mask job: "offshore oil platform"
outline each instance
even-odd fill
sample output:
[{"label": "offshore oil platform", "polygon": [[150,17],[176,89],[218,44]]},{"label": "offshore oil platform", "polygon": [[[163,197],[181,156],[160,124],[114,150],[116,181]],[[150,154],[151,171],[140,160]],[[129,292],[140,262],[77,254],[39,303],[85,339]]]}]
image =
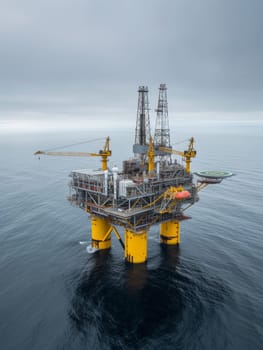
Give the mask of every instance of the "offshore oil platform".
[{"label": "offshore oil platform", "polygon": [[[104,148],[97,153],[75,152],[57,152],[37,151],[35,155],[70,156],[90,156],[101,157],[101,169],[97,170],[86,169],[74,170],[70,173],[70,192],[69,201],[91,215],[91,231],[92,247],[99,250],[110,249],[111,245],[111,237],[114,233],[123,247],[125,260],[130,263],[144,263],[147,259],[147,240],[148,232],[152,225],[160,224],[160,243],[168,245],[178,245],[180,241],[180,221],[192,218],[185,215],[185,211],[199,200],[198,192],[210,184],[220,183],[224,178],[234,175],[228,172],[208,171],[195,173],[199,179],[194,183],[190,167],[191,161],[196,155],[194,147],[194,137],[190,138],[187,149],[183,151],[174,150],[171,146],[168,114],[167,89],[165,84],[160,84],[154,136],[151,136],[148,94],[148,87],[140,86],[138,90],[138,101],[135,140],[133,147],[134,158],[123,161],[123,168],[120,172],[115,165],[112,169],[108,169],[108,159],[112,154],[110,147],[110,140],[107,136]],[[184,166],[172,158],[173,154],[181,156],[185,162]],[[124,242],[118,230],[121,226],[124,230]]]}]

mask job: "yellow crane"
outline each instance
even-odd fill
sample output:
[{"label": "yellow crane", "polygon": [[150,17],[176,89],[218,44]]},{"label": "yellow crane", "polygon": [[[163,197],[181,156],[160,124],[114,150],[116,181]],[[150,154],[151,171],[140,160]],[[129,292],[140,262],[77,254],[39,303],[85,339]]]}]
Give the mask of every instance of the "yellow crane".
[{"label": "yellow crane", "polygon": [[40,150],[34,153],[34,155],[40,155],[59,156],[67,156],[86,157],[101,157],[101,166],[102,170],[107,170],[107,166],[108,158],[112,154],[110,149],[109,148],[110,139],[108,136],[105,143],[104,148],[97,153],[77,152],[60,152],[46,151],[42,151]]},{"label": "yellow crane", "polygon": [[170,148],[163,147],[159,147],[160,152],[161,151],[179,155],[183,157],[185,161],[186,165],[186,172],[189,173],[190,173],[190,168],[191,158],[193,158],[196,156],[196,152],[194,149],[194,139],[192,136],[189,141],[188,149],[184,151],[180,151],[174,150]]},{"label": "yellow crane", "polygon": [[151,135],[150,137],[149,142],[148,153],[147,151],[148,161],[148,174],[151,175],[155,168],[154,160],[155,158],[155,154],[153,140]]}]

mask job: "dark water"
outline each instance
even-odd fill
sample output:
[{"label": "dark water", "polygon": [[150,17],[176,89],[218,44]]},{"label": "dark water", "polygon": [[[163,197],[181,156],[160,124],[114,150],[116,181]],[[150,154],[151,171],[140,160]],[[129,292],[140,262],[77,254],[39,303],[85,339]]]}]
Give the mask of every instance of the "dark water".
[{"label": "dark water", "polygon": [[[209,187],[201,195],[201,200],[187,212],[194,218],[182,224],[182,242],[180,247],[162,248],[158,242],[158,227],[152,227],[150,234],[147,265],[128,266],[124,263],[122,248],[113,236],[112,251],[89,254],[86,249],[89,243],[89,217],[79,209],[71,207],[66,200],[68,192],[68,173],[73,169],[98,166],[99,159],[33,158],[32,153],[36,150],[94,138],[91,133],[37,135],[1,135],[0,148],[1,165],[0,252],[0,349],[46,349],[257,349],[263,349],[263,274],[262,199],[263,193],[262,124],[256,125],[220,125],[193,130],[197,140],[198,158],[192,162],[193,170],[215,169],[232,171],[238,175],[218,185]],[[110,165],[120,165],[122,159],[131,156],[132,135],[129,130],[118,132],[99,132],[94,136],[112,136],[113,159]],[[104,142],[100,141],[94,144],[76,147],[79,150],[96,151]],[[178,130],[180,140],[192,135],[182,130]]]}]

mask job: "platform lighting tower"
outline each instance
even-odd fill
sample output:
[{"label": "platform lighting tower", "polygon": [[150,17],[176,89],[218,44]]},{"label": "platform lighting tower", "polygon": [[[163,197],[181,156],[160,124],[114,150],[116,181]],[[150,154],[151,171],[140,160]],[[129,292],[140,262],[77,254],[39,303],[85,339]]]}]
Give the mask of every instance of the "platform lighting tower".
[{"label": "platform lighting tower", "polygon": [[133,147],[133,151],[136,157],[143,160],[148,150],[148,146],[150,137],[150,122],[149,111],[148,90],[148,86],[140,86],[138,90],[138,99],[137,114],[135,134],[135,141]]},{"label": "platform lighting tower", "polygon": [[170,147],[170,133],[168,115],[167,91],[167,89],[166,84],[160,84],[159,91],[159,95],[157,109],[155,110],[157,114],[156,117],[154,141],[155,146],[168,147]]}]

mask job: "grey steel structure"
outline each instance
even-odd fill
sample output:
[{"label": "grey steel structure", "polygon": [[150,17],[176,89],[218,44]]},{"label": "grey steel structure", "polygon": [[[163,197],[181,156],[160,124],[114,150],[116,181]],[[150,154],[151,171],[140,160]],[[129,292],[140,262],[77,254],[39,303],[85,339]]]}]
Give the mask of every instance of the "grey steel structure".
[{"label": "grey steel structure", "polygon": [[[184,210],[193,204],[198,200],[198,189],[193,182],[193,175],[186,172],[183,166],[175,162],[165,167],[161,168],[159,172],[150,177],[144,174],[143,168],[134,175],[133,169],[135,162],[129,168],[125,165],[128,172],[120,172],[115,168],[109,171],[81,170],[77,170],[70,172],[71,180],[70,184],[71,192],[69,200],[72,204],[76,205],[89,213],[102,217],[108,218],[112,223],[127,227],[135,232],[144,229],[149,229],[151,225],[166,221],[175,220],[181,221],[190,218],[184,215]],[[187,199],[175,201],[169,192],[171,188],[177,188],[181,186],[190,193],[190,197]]]}]

